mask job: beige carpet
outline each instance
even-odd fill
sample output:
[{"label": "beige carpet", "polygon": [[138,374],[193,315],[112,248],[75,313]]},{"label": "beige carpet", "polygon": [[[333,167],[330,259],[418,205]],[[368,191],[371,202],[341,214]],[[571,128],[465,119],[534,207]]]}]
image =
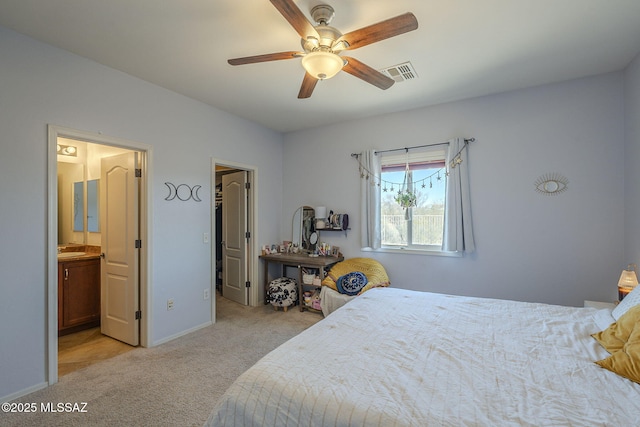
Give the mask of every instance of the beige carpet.
[{"label": "beige carpet", "polygon": [[[59,383],[16,400],[23,403],[36,402],[37,412],[29,414],[0,413],[0,425],[7,426],[202,426],[216,401],[238,376],[268,352],[321,319],[321,314],[299,311],[297,307],[286,312],[273,310],[272,306],[244,307],[218,296],[217,301],[218,318],[216,324],[154,348],[140,348],[61,377]],[[86,402],[86,413],[44,413],[40,411],[41,403],[75,403]]]}]

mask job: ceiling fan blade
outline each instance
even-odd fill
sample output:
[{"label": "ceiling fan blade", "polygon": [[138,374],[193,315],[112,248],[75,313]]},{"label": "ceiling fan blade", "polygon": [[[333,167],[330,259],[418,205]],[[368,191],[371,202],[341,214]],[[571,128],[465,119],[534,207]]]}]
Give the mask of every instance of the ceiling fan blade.
[{"label": "ceiling fan blade", "polygon": [[292,0],[270,0],[273,5],[277,9],[296,31],[299,34],[301,38],[306,40],[307,36],[313,36],[319,39],[319,35],[314,27]]},{"label": "ceiling fan blade", "polygon": [[416,17],[409,12],[389,19],[345,34],[339,39],[346,41],[349,45],[347,49],[353,50],[370,44],[414,30],[418,28],[418,23]]},{"label": "ceiling fan blade", "polygon": [[394,80],[386,76],[380,72],[353,58],[341,56],[348,62],[343,68],[344,71],[373,85],[381,89],[385,90],[392,86],[395,82]]},{"label": "ceiling fan blade", "polygon": [[230,65],[239,65],[272,61],[279,60],[292,59],[304,54],[302,52],[292,51],[287,52],[283,52],[267,54],[245,57],[231,59],[227,60]]},{"label": "ceiling fan blade", "polygon": [[301,87],[298,96],[299,99],[309,98],[312,94],[315,87],[318,81],[319,80],[308,73],[305,73]]}]

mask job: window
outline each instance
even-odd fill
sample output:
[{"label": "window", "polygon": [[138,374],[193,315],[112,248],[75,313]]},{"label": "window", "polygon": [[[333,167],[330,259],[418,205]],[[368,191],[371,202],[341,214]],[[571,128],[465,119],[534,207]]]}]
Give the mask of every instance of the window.
[{"label": "window", "polygon": [[[360,213],[361,247],[367,250],[390,249],[406,249],[436,252],[440,255],[461,256],[475,251],[471,214],[469,175],[467,164],[467,145],[476,139],[453,138],[446,142],[411,148],[411,152],[393,156],[389,154],[399,150],[376,151],[372,149],[351,156],[358,158],[360,182]],[[417,202],[409,209],[403,210],[395,200],[405,181],[409,182],[412,190],[418,194],[411,198]],[[393,215],[404,214],[404,224]],[[404,173],[408,162],[410,171]],[[423,221],[423,217],[432,219]]]},{"label": "window", "polygon": [[[445,151],[441,146],[427,151],[388,155],[381,153],[380,164],[381,168],[380,183],[380,220],[381,246],[389,248],[402,248],[420,250],[434,250],[441,251],[443,242],[446,186]],[[416,206],[405,209],[395,200],[404,185],[416,195]],[[409,171],[405,172],[408,161]]]}]

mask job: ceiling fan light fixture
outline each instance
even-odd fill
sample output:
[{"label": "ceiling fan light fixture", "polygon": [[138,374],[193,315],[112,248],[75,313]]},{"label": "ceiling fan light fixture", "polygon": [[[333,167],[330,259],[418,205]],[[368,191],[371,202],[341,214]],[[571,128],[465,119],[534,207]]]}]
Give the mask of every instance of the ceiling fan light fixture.
[{"label": "ceiling fan light fixture", "polygon": [[344,66],[344,61],[340,56],[334,53],[325,51],[315,51],[307,54],[302,58],[302,65],[309,74],[314,77],[321,80],[328,79],[336,75]]},{"label": "ceiling fan light fixture", "polygon": [[310,10],[315,26],[295,3],[309,3],[298,0],[269,0],[272,4],[293,28],[300,37],[302,52],[288,51],[234,58],[227,61],[231,66],[282,60],[301,57],[301,63],[305,72],[298,96],[299,100],[311,97],[318,80],[330,79],[342,70],[355,77],[384,91],[395,83],[395,79],[349,56],[339,56],[343,51],[356,49],[418,29],[416,16],[409,12],[385,20],[344,34],[337,29],[329,25],[335,14],[331,6],[324,4],[317,4]]},{"label": "ceiling fan light fixture", "polygon": [[337,52],[348,49],[349,47],[349,43],[345,40],[339,40],[332,46],[332,50],[335,52]]}]

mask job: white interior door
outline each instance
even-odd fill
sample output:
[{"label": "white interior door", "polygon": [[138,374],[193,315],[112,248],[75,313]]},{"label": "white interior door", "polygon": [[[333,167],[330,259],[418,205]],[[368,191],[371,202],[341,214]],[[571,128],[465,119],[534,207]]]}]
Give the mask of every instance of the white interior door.
[{"label": "white interior door", "polygon": [[100,204],[100,223],[102,238],[102,249],[103,255],[101,269],[101,332],[106,335],[134,346],[139,345],[139,320],[137,314],[139,307],[139,251],[136,247],[136,242],[139,238],[138,203],[138,181],[135,174],[138,163],[138,153],[131,152],[101,159]]},{"label": "white interior door", "polygon": [[222,176],[222,273],[222,292],[223,296],[244,305],[248,305],[248,294],[246,285],[248,268],[247,261],[247,254],[248,244],[246,235],[247,229],[247,192],[246,185],[248,181],[246,171],[241,171]]}]

